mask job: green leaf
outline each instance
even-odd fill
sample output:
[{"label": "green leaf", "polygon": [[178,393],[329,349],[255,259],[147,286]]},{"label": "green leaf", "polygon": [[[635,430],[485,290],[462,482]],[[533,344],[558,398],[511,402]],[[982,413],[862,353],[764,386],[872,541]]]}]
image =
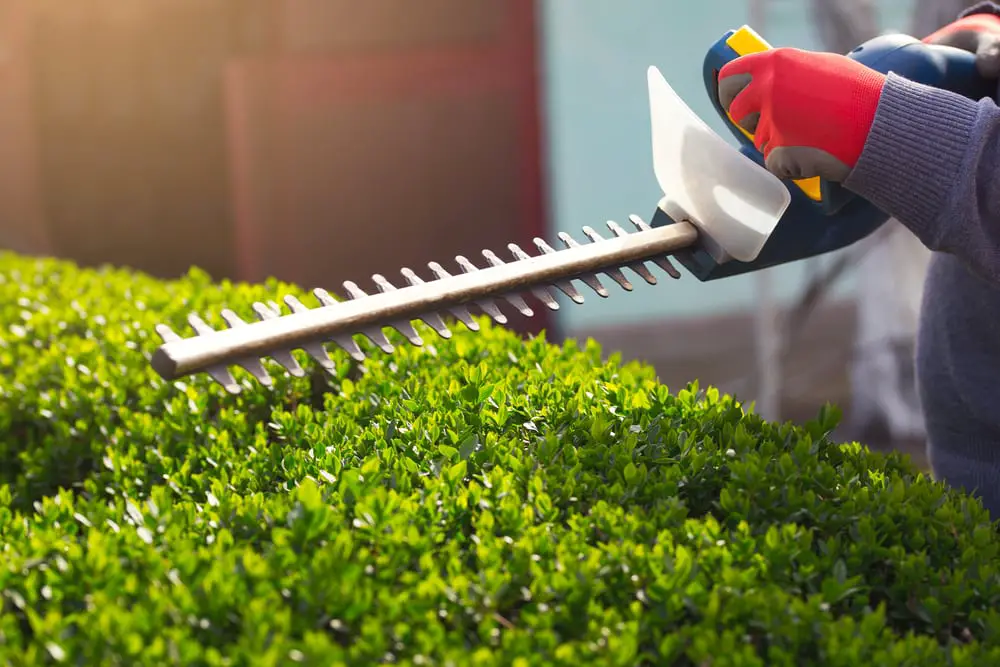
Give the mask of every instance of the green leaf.
[{"label": "green leaf", "polygon": [[638,480],[639,476],[638,470],[635,465],[630,461],[624,468],[624,476],[626,483],[631,486],[635,484]]}]

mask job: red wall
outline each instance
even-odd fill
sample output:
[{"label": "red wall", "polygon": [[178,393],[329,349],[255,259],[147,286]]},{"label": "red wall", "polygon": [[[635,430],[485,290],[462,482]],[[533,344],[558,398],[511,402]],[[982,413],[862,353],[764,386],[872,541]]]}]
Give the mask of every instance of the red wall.
[{"label": "red wall", "polygon": [[[507,257],[506,243],[515,242],[530,250],[533,236],[544,236],[544,204],[541,165],[534,3],[530,0],[465,1],[433,0],[419,5],[423,11],[389,12],[398,3],[339,3],[332,0],[290,0],[279,7],[281,56],[233,60],[226,70],[226,108],[239,275],[251,281],[275,274],[306,285],[324,285],[337,291],[342,280],[354,280],[366,290],[371,273],[380,272],[393,281],[405,265],[428,278],[427,261],[437,261],[457,271],[453,256],[463,254],[481,267],[483,247]],[[551,323],[541,314],[527,321],[517,314],[510,319],[515,329],[535,331]]]}]

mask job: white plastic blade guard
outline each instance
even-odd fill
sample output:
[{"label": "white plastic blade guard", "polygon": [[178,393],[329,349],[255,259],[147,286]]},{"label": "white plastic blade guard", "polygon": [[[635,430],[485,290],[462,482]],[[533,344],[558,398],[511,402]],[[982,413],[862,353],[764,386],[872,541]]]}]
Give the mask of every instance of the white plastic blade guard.
[{"label": "white plastic blade guard", "polygon": [[696,226],[709,241],[730,257],[715,257],[720,262],[730,258],[745,262],[754,261],[790,203],[791,195],[780,179],[742,154],[717,134],[687,106],[655,66],[648,69],[654,172],[664,196],[659,206],[674,219],[686,219]]}]

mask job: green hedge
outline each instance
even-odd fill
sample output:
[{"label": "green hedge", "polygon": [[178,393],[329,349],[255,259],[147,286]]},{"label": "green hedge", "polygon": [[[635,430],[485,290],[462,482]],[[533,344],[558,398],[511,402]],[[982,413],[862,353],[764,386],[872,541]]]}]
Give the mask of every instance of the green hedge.
[{"label": "green hedge", "polygon": [[284,285],[214,285],[200,272],[168,284],[121,270],[81,270],[68,263],[0,255],[0,516],[1,664],[357,665],[387,663],[414,665],[1000,665],[998,535],[980,504],[928,480],[902,459],[830,442],[833,410],[802,427],[766,423],[714,389],[669,392],[646,366],[602,360],[598,346],[524,341],[490,326],[418,349],[403,345],[393,356],[375,352],[364,370],[337,349],[338,376],[281,377],[272,392],[259,387],[234,398],[203,377],[166,385],[147,366],[160,320],[186,332],[184,317],[193,308],[217,326],[222,304],[249,318],[251,302],[304,291]]}]

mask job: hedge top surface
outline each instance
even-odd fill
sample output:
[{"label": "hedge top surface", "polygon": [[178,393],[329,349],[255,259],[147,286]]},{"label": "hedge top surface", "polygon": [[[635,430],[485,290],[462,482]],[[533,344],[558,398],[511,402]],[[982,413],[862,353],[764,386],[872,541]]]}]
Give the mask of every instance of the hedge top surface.
[{"label": "hedge top surface", "polygon": [[0,592],[0,664],[531,665],[891,665],[1000,664],[998,535],[980,504],[926,479],[902,459],[830,442],[833,412],[804,427],[766,423],[713,389],[669,392],[646,366],[602,360],[598,346],[523,341],[482,321],[484,331],[372,358],[364,372],[336,349],[337,376],[280,377],[272,392],[250,383],[236,398],[203,378],[166,385],[147,366],[159,320],[180,328],[190,308],[212,319],[223,304],[247,316],[252,301],[298,290],[286,285],[214,285],[200,272],[167,284],[124,270],[83,270],[64,262],[0,255]]}]

